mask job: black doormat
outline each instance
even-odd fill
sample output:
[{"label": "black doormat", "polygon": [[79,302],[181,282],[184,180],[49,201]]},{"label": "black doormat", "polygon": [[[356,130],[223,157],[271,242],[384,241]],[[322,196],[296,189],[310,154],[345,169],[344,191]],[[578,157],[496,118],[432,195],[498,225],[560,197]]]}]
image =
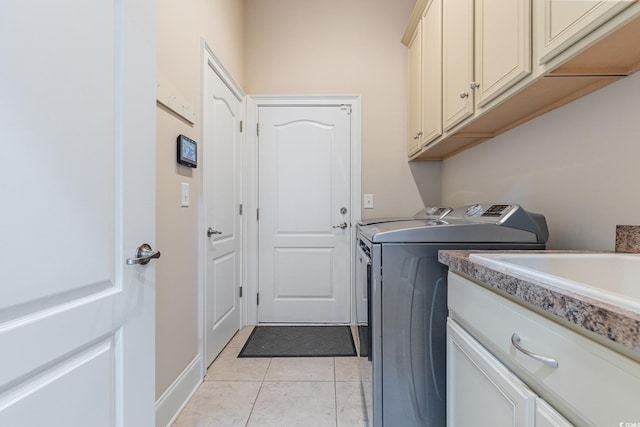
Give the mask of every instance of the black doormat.
[{"label": "black doormat", "polygon": [[350,326],[256,326],[238,356],[243,358],[276,357],[336,357],[357,356]]}]

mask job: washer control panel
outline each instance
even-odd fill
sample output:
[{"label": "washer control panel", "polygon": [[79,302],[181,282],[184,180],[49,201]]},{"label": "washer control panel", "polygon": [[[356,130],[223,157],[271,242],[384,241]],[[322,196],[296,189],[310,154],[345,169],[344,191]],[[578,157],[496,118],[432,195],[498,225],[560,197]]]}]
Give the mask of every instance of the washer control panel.
[{"label": "washer control panel", "polygon": [[509,204],[501,204],[475,203],[474,204],[466,205],[455,209],[446,216],[445,221],[458,220],[469,221],[483,223],[498,223],[502,221],[519,209],[519,205]]},{"label": "washer control panel", "polygon": [[431,207],[426,207],[424,208],[414,215],[414,219],[437,220],[443,219],[446,216],[451,212],[452,212],[452,208],[448,207],[436,206]]}]

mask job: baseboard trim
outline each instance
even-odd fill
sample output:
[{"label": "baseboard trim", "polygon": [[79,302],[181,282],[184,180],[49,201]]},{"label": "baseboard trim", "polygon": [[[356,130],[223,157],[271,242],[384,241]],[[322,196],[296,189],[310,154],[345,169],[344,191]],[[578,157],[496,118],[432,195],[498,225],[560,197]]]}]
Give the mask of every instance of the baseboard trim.
[{"label": "baseboard trim", "polygon": [[170,427],[187,403],[199,387],[203,380],[200,373],[200,357],[198,354],[185,369],[159,398],[156,402],[156,427]]}]

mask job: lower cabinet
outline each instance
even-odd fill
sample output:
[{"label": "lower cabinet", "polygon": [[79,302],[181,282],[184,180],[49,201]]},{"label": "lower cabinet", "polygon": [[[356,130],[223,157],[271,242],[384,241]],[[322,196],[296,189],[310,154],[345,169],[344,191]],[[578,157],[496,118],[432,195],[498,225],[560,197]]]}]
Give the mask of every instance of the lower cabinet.
[{"label": "lower cabinet", "polygon": [[541,398],[537,398],[536,401],[535,427],[569,427],[573,425],[569,422],[544,400]]},{"label": "lower cabinet", "polygon": [[553,426],[568,426],[572,425],[547,403],[530,390],[528,386],[506,367],[455,321],[449,318],[447,328],[447,423],[449,427],[476,425],[497,427],[516,426],[546,427]]}]

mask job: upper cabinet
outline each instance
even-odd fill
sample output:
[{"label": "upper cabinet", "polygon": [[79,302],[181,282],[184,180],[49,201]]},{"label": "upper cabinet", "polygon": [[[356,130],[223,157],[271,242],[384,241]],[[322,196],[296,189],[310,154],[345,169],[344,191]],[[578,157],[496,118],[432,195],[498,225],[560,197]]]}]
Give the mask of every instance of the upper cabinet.
[{"label": "upper cabinet", "polygon": [[640,0],[446,0],[418,0],[403,40],[406,45],[411,45],[409,65],[409,160],[443,159],[490,138],[640,69]]},{"label": "upper cabinet", "polygon": [[531,13],[530,0],[470,0],[448,0],[443,5],[443,97],[444,130],[449,130],[475,113],[476,109],[486,105],[497,96],[531,73]]},{"label": "upper cabinet", "polygon": [[443,75],[443,104],[442,108],[444,121],[443,125],[444,129],[448,130],[474,113],[473,93],[469,86],[473,80],[474,51],[473,18],[473,0],[449,0],[444,2],[443,9],[443,53],[442,57]]},{"label": "upper cabinet", "polygon": [[541,64],[545,63],[570,46],[633,3],[635,0],[578,1],[574,0],[548,0],[536,2],[536,27],[538,55]]},{"label": "upper cabinet", "polygon": [[531,73],[532,44],[531,39],[531,0],[475,0],[475,76],[471,86],[475,93],[475,103],[478,108],[483,107],[495,98]]},{"label": "upper cabinet", "polygon": [[441,108],[442,90],[442,23],[441,0],[432,0],[427,3],[408,44],[408,86],[409,108],[408,131],[408,152],[409,156],[416,153],[426,145],[437,138],[442,134],[442,112]]},{"label": "upper cabinet", "polygon": [[431,0],[427,5],[422,18],[422,32],[423,36],[422,45],[423,49],[422,72],[422,114],[421,118],[422,124],[421,144],[423,147],[437,138],[442,134],[442,36],[442,0]]},{"label": "upper cabinet", "polygon": [[422,27],[422,21],[420,21],[410,42],[408,48],[408,98],[409,102],[408,111],[408,137],[407,146],[409,157],[419,151],[421,147],[420,140],[422,133],[421,113],[422,109]]}]

